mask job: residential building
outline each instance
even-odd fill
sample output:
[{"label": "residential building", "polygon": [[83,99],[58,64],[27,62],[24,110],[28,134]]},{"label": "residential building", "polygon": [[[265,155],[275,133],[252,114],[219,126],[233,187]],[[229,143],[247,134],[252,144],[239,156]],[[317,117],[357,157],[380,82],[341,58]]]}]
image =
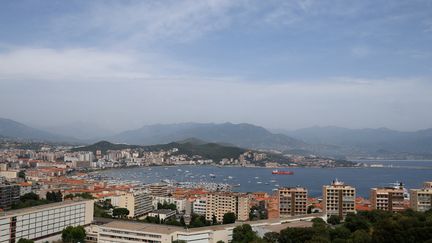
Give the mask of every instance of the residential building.
[{"label": "residential building", "polygon": [[214,214],[218,222],[222,222],[224,214],[231,212],[236,214],[237,220],[244,221],[248,220],[249,216],[250,208],[250,204],[249,195],[241,193],[221,192],[216,192],[207,194],[206,213],[206,220],[212,220]]},{"label": "residential building", "polygon": [[63,202],[55,203],[9,211],[0,214],[0,242],[6,242],[15,243],[20,239],[41,240],[45,238],[60,234],[63,229],[69,226],[89,225],[93,220],[93,200],[79,201],[68,200]]},{"label": "residential building", "polygon": [[204,215],[206,214],[207,198],[205,197],[200,197],[202,198],[197,198],[192,204],[192,212],[199,215]]},{"label": "residential building", "polygon": [[149,194],[145,193],[126,193],[128,194],[121,195],[120,198],[118,206],[122,208],[126,208],[130,211],[128,217],[139,217],[145,215],[153,210],[152,202],[152,198]]},{"label": "residential building", "polygon": [[328,217],[332,215],[336,215],[342,219],[349,213],[356,213],[355,206],[355,202],[356,190],[353,186],[346,185],[340,181],[336,180],[330,185],[323,185],[323,210],[324,214]]},{"label": "residential building", "polygon": [[154,209],[158,209],[157,208],[158,203],[163,204],[165,203],[170,204],[175,204],[178,212],[181,212],[186,210],[186,202],[187,200],[183,198],[184,199],[179,199],[172,197],[164,197],[154,196],[152,201],[153,207]]},{"label": "residential building", "polygon": [[279,199],[279,195],[277,194],[270,196],[270,197],[268,201],[267,208],[268,215],[268,219],[276,219],[280,218],[280,210],[279,205],[280,207]]},{"label": "residential building", "polygon": [[0,186],[0,209],[6,210],[10,209],[13,204],[19,201],[20,197],[20,186],[18,185],[7,185],[3,184],[1,185]]},{"label": "residential building", "polygon": [[308,194],[307,189],[300,187],[287,187],[285,188],[281,188],[278,190],[279,200],[279,204],[280,216],[289,216],[302,215],[307,213],[307,196]]},{"label": "residential building", "polygon": [[371,188],[371,195],[370,200],[372,209],[376,209],[381,210],[393,212],[399,212],[405,209],[404,206],[404,189],[401,185],[401,187],[397,187]]},{"label": "residential building", "polygon": [[176,211],[175,210],[165,209],[157,209],[159,210],[155,210],[149,213],[148,212],[148,216],[153,217],[159,217],[160,220],[166,220],[168,218],[172,217],[176,215]]},{"label": "residential building", "polygon": [[154,183],[149,186],[149,191],[152,196],[161,197],[167,197],[169,194],[168,189],[168,185],[163,183]]},{"label": "residential building", "polygon": [[431,209],[432,209],[432,182],[425,182],[423,188],[421,189],[411,189],[410,192],[410,206],[413,210],[423,212],[427,211]]}]

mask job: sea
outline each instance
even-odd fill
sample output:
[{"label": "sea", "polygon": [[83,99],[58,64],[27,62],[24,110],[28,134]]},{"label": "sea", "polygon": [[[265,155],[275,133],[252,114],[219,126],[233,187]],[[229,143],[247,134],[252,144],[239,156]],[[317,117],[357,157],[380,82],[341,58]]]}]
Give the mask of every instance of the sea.
[{"label": "sea", "polygon": [[232,185],[237,185],[232,190],[242,192],[251,192],[262,191],[269,192],[278,187],[288,187],[299,186],[307,188],[310,197],[319,197],[322,193],[322,186],[330,183],[334,180],[342,181],[349,185],[356,187],[357,196],[365,197],[369,197],[370,189],[374,187],[390,186],[397,182],[402,182],[406,188],[418,188],[422,187],[424,181],[432,181],[432,161],[396,161],[392,160],[382,161],[367,161],[356,161],[370,165],[373,167],[339,168],[292,168],[278,169],[293,171],[294,175],[272,175],[272,168],[250,167],[228,167],[206,166],[187,165],[177,166],[158,166],[115,169],[100,171],[99,174],[105,176],[122,180],[132,180],[147,183],[161,182],[163,180],[174,180],[178,182],[205,182],[226,183]]}]

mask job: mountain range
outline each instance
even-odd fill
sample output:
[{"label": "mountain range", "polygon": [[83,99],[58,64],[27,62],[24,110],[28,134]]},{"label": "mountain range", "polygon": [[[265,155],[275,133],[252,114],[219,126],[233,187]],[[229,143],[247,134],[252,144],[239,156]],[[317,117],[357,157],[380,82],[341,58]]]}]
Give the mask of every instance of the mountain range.
[{"label": "mountain range", "polygon": [[[416,158],[432,158],[432,129],[428,129],[411,132],[397,131],[385,128],[371,129],[351,129],[331,126],[325,127],[312,127],[290,131],[280,130],[272,132],[262,127],[245,123],[238,124],[228,123],[187,123],[147,125],[137,129],[125,131],[115,134],[109,132],[105,133],[100,129],[92,133],[90,127],[86,128],[84,123],[78,130],[72,126],[47,131],[31,127],[9,119],[0,118],[0,137],[18,138],[39,141],[65,142],[77,144],[88,144],[103,140],[115,143],[121,143],[141,145],[168,144],[174,141],[179,141],[192,138],[210,143],[216,143],[228,146],[234,146],[242,148],[276,150],[288,153],[307,154],[315,154],[329,156],[345,156],[353,158],[363,158],[367,157],[378,158],[408,158],[412,155]],[[71,135],[80,135],[79,139]],[[94,137],[96,133],[100,137]],[[60,130],[68,132],[58,132]]]}]

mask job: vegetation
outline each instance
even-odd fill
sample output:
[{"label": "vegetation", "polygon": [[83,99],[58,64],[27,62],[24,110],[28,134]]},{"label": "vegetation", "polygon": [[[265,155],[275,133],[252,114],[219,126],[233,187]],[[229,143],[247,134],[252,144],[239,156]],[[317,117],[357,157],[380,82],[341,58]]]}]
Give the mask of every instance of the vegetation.
[{"label": "vegetation", "polygon": [[253,231],[251,226],[248,224],[245,224],[238,226],[233,229],[233,236],[232,243],[246,243],[255,242],[259,242],[262,240],[257,236],[256,232]]},{"label": "vegetation", "polygon": [[249,220],[258,220],[267,219],[267,210],[263,207],[256,206],[252,206],[250,210],[249,216]]},{"label": "vegetation", "polygon": [[96,203],[94,203],[94,217],[113,218],[112,217],[110,214],[108,214],[107,210],[109,210],[109,208],[106,208]]},{"label": "vegetation", "polygon": [[63,201],[63,196],[61,192],[59,191],[57,192],[47,192],[46,195],[46,199],[51,202],[59,202]]},{"label": "vegetation", "polygon": [[63,230],[62,233],[62,241],[66,243],[71,243],[84,242],[84,241],[86,237],[86,233],[84,227],[80,226],[75,227],[71,226],[69,226]]},{"label": "vegetation", "polygon": [[340,224],[340,219],[339,217],[335,215],[331,215],[327,220],[327,224],[328,223],[332,225],[335,225]]},{"label": "vegetation", "polygon": [[25,171],[21,170],[22,171],[19,171],[17,175],[18,177],[23,179],[24,181],[26,178],[26,176]]},{"label": "vegetation", "polygon": [[159,203],[157,205],[157,209],[165,209],[176,210],[177,208],[176,204],[171,203],[167,203],[166,200],[163,204]]},{"label": "vegetation", "polygon": [[94,199],[94,198],[90,193],[87,192],[83,193],[69,194],[65,196],[64,199],[72,199],[78,197],[84,199]]},{"label": "vegetation", "polygon": [[179,149],[178,153],[183,154],[190,156],[197,155],[208,159],[212,159],[215,161],[219,161],[224,158],[237,158],[247,150],[240,148],[232,146],[227,146],[215,143],[195,143],[191,142],[181,143],[174,142],[166,144],[144,146],[121,144],[115,144],[105,141],[101,141],[89,146],[82,147],[78,147],[71,150],[74,151],[92,151],[94,154],[98,149],[104,154],[109,150],[120,150],[129,148],[133,149],[137,149],[143,151],[152,151],[169,150],[175,148]]},{"label": "vegetation", "polygon": [[34,243],[34,241],[33,240],[25,239],[22,238],[18,240],[18,243]]},{"label": "vegetation", "polygon": [[236,217],[235,213],[231,212],[227,212],[229,213],[225,213],[223,216],[223,224],[228,224],[235,223],[236,219]]},{"label": "vegetation", "polygon": [[189,226],[190,228],[199,227],[210,226],[211,224],[211,222],[207,220],[206,220],[205,216],[202,215],[192,214]]},{"label": "vegetation", "polygon": [[16,203],[13,204],[11,208],[14,209],[19,209],[36,206],[47,204],[52,202],[51,201],[43,199],[40,199],[38,195],[32,192],[30,193],[24,194],[24,195],[20,197],[20,201]]},{"label": "vegetation", "polygon": [[[420,242],[432,242],[432,209],[424,213],[416,212],[409,210],[399,213],[393,213],[375,210],[370,212],[366,211],[347,215],[345,221],[336,226],[330,226],[320,218],[312,220],[314,226],[307,228],[286,228],[279,233],[271,232],[266,233],[263,238],[259,238],[252,230],[250,226],[244,225],[236,227],[233,232],[233,243],[239,242],[300,243],[306,242],[310,243],[314,242],[355,243],[377,243]],[[331,219],[331,223],[338,222],[334,219]]]},{"label": "vegetation", "polygon": [[130,212],[129,211],[127,208],[116,208],[114,209],[113,210],[113,214],[112,212],[113,217],[122,218],[124,218],[128,216]]}]

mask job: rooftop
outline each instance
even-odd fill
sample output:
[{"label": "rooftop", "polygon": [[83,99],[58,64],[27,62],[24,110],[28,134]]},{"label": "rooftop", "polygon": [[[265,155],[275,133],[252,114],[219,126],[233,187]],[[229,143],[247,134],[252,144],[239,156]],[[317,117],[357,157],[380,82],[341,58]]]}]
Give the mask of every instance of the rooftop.
[{"label": "rooftop", "polygon": [[68,200],[61,202],[51,203],[32,207],[24,208],[13,210],[5,211],[0,213],[0,217],[15,215],[23,214],[33,212],[50,208],[62,207],[64,206],[71,205],[84,202],[87,201],[93,201],[91,200],[85,200],[78,199],[74,200]]}]

